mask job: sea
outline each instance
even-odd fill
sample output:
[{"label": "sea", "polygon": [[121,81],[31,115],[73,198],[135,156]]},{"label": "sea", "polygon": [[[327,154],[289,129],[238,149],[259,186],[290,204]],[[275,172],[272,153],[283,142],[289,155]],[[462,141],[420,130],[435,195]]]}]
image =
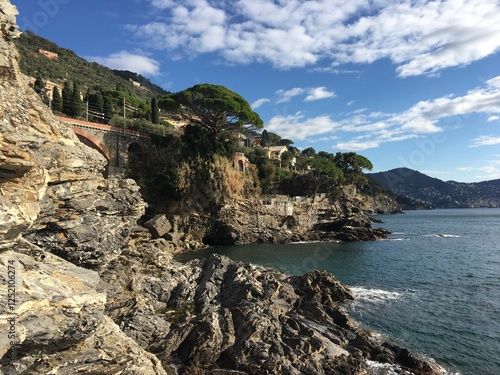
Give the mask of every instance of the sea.
[{"label": "sea", "polygon": [[[400,345],[416,352],[437,363],[449,374],[474,375],[500,375],[500,208],[486,209],[440,209],[425,211],[409,211],[402,214],[376,216],[384,222],[373,226],[387,228],[391,233],[386,240],[370,242],[342,243],[300,243],[283,245],[261,244],[209,248],[192,254],[182,254],[178,260],[184,261],[194,257],[204,257],[211,253],[223,254],[233,259],[280,270],[289,274],[302,274],[315,269],[326,270],[348,285],[355,296],[355,301],[347,305],[350,315],[364,327],[377,331]],[[393,374],[391,369],[383,370],[379,374]]]}]

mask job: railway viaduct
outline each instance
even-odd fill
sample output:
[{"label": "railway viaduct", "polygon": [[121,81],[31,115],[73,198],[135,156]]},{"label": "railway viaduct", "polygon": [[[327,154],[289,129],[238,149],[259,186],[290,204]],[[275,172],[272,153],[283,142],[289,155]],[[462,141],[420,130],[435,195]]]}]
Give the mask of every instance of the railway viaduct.
[{"label": "railway viaduct", "polygon": [[132,156],[140,157],[148,152],[151,147],[151,140],[148,134],[137,131],[125,129],[97,123],[57,116],[59,120],[69,125],[80,140],[85,144],[99,151],[107,159],[106,177],[113,176],[121,176],[125,175],[129,168],[129,162]]}]

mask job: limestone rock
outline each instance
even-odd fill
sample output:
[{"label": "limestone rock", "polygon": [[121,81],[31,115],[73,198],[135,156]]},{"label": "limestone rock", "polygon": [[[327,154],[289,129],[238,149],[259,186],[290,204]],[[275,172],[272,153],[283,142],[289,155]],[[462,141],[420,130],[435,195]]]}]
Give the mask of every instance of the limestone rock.
[{"label": "limestone rock", "polygon": [[[3,285],[11,285],[10,294],[16,298],[7,298],[8,288],[0,289],[0,298],[10,304],[2,304],[0,314],[4,319],[0,319],[0,358],[4,357],[0,362],[4,365],[9,356],[5,355],[11,347],[7,334],[13,331],[19,343],[16,348],[18,357],[34,356],[39,352],[55,352],[66,349],[86,339],[102,322],[106,298],[104,294],[96,292],[94,288],[100,278],[95,272],[77,267],[48,253],[19,241],[15,246],[16,251],[7,251],[0,254],[0,276]],[[11,327],[11,320],[15,322]]]},{"label": "limestone rock", "polygon": [[[48,352],[40,356],[24,357],[18,368],[31,375],[44,375],[48,374],[61,375],[86,374],[134,375],[138,374],[145,375],[168,375],[159,360],[153,355],[143,350],[130,338],[125,335],[108,317],[104,317],[102,321],[92,334],[79,344],[55,353]],[[7,370],[4,375],[13,375],[21,373]]]},{"label": "limestone rock", "polygon": [[170,222],[166,216],[161,214],[155,216],[151,219],[144,223],[143,226],[150,230],[151,234],[152,234],[153,238],[158,238],[162,237],[166,234],[173,228]]},{"label": "limestone rock", "polygon": [[[367,360],[397,362],[398,354],[373,336],[359,328],[348,316],[342,305],[353,298],[348,288],[328,273],[317,271],[301,276],[289,276],[279,272],[233,261],[225,257],[213,255],[204,261],[193,261],[187,264],[180,264],[167,257],[161,262],[153,260],[163,255],[161,250],[138,248],[135,252],[119,255],[102,273],[101,290],[106,290],[108,297],[107,312],[119,327],[149,352],[155,353],[165,367],[177,363],[179,373],[224,373],[234,371],[244,374],[363,374],[367,369]],[[146,269],[139,265],[145,258],[151,266]],[[412,365],[405,361],[406,368],[411,369]],[[437,374],[432,368],[428,374]],[[116,279],[117,274],[124,275]]]},{"label": "limestone rock", "polygon": [[17,9],[7,0],[0,0],[0,31],[5,39],[10,39],[19,37],[21,33],[18,29],[15,16],[19,15]]},{"label": "limestone rock", "polygon": [[0,135],[0,248],[10,245],[20,234],[31,226],[35,220],[40,210],[40,206],[39,202],[46,189],[48,179],[48,175],[44,169],[38,165],[32,156],[18,148],[15,143],[6,135]]},{"label": "limestone rock", "polygon": [[[371,229],[371,219],[361,211],[356,201],[344,196],[333,202],[326,198],[314,203],[298,203],[289,197],[281,197],[289,202],[279,202],[273,205],[264,205],[259,202],[241,200],[227,202],[218,212],[207,232],[201,234],[205,243],[213,245],[223,245],[242,244],[258,242],[275,243],[285,243],[299,241],[358,241],[375,240],[385,238],[388,232],[384,230]],[[282,207],[287,203],[293,204],[293,211],[291,215],[284,212]]]},{"label": "limestone rock", "polygon": [[140,195],[138,187],[133,180],[112,179],[108,180],[86,180],[57,184],[50,187],[42,200],[40,216],[35,225],[35,230],[24,236],[34,243],[78,265],[92,268],[96,268],[116,256],[127,243],[131,235],[133,227],[137,221],[144,213],[146,205]]}]

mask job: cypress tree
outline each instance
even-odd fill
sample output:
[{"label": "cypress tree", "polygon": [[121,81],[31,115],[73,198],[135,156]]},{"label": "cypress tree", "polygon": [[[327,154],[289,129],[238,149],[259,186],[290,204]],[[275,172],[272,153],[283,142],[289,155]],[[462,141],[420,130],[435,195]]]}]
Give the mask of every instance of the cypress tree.
[{"label": "cypress tree", "polygon": [[95,95],[95,102],[94,104],[99,112],[102,113],[103,111],[104,103],[102,95],[100,91],[98,91]]},{"label": "cypress tree", "polygon": [[268,131],[267,130],[263,130],[263,132],[261,134],[261,140],[260,144],[262,147],[266,147],[269,146],[270,143]]},{"label": "cypress tree", "polygon": [[151,122],[154,124],[158,124],[159,122],[159,113],[158,102],[157,98],[152,98],[151,103]]},{"label": "cypress tree", "polygon": [[103,99],[103,111],[104,115],[108,121],[113,117],[113,99],[108,96],[104,96]]},{"label": "cypress tree", "polygon": [[71,112],[72,112],[71,116],[77,117],[81,116],[83,108],[83,103],[81,98],[81,94],[77,82],[73,82],[72,95],[72,108]]},{"label": "cypress tree", "polygon": [[52,107],[53,111],[62,112],[63,110],[63,104],[61,96],[57,87],[58,86],[54,86],[53,91],[52,97],[53,97],[52,103]]},{"label": "cypress tree", "polygon": [[39,94],[44,92],[45,88],[45,85],[42,78],[39,76],[38,76],[35,81],[34,84],[34,88],[35,92],[39,93]]},{"label": "cypress tree", "polygon": [[68,81],[65,81],[62,92],[62,112],[67,115],[70,116],[72,115],[72,90],[70,85]]}]

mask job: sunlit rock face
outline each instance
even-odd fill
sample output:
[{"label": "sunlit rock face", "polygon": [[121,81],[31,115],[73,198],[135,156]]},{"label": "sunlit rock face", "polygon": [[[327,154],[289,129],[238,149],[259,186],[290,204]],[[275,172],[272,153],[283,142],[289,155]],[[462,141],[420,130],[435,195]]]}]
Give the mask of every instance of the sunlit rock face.
[{"label": "sunlit rock face", "polygon": [[[145,351],[119,329],[113,321],[105,316],[106,294],[95,289],[100,280],[98,273],[67,261],[47,251],[54,249],[35,242],[49,227],[56,228],[53,247],[62,248],[70,242],[75,253],[84,249],[84,253],[116,253],[128,240],[131,229],[146,207],[133,180],[106,180],[101,176],[106,161],[100,154],[79,142],[72,130],[60,124],[28,85],[28,81],[18,68],[19,55],[11,40],[20,35],[15,18],[17,10],[9,1],[0,0],[0,284],[4,286],[0,290],[0,365],[2,374],[20,374],[75,373],[166,374],[157,358]],[[72,256],[78,260],[89,256]]]}]

